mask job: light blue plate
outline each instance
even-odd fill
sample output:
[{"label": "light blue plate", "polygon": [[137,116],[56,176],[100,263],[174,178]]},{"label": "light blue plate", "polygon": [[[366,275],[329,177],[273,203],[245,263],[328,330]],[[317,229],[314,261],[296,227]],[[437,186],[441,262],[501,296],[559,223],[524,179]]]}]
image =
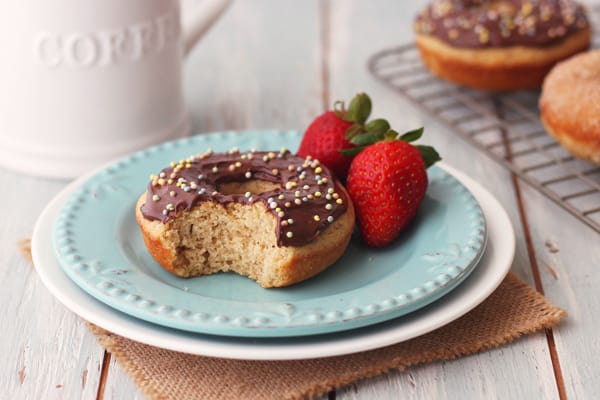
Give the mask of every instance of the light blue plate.
[{"label": "light blue plate", "polygon": [[486,240],[486,228],[483,213],[476,200],[462,184],[442,168],[435,166],[429,169],[430,185],[416,219],[392,246],[381,250],[367,248],[356,233],[342,258],[323,273],[305,282],[283,289],[264,289],[250,279],[229,273],[186,279],[176,277],[163,270],[147,252],[133,214],[137,197],[145,190],[149,175],[178,160],[206,150],[225,151],[235,147],[245,150],[253,148],[266,150],[297,147],[301,136],[297,131],[266,131],[222,132],[178,140],[144,150],[108,166],[81,185],[67,202],[57,218],[53,232],[53,243],[57,259],[68,276],[85,291],[115,309],[153,323],[193,332],[232,336],[261,337],[301,336],[352,329],[396,318],[430,304],[459,285],[476,266],[484,251]]}]

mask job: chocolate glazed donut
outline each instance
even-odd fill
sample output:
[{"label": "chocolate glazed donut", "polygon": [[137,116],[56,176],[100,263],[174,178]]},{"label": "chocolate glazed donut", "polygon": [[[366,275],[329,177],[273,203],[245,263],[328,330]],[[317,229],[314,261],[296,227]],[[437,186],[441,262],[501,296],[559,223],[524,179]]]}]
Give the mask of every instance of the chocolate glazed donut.
[{"label": "chocolate glazed donut", "polygon": [[283,149],[277,152],[241,151],[234,149],[226,153],[208,152],[175,162],[156,175],[152,175],[146,191],[138,199],[135,209],[136,217],[146,248],[157,263],[169,272],[181,277],[190,277],[230,271],[252,278],[265,288],[286,286],[308,279],[329,267],[343,254],[351,238],[355,221],[353,204],[345,189],[327,168],[314,159],[298,157]]},{"label": "chocolate glazed donut", "polygon": [[435,74],[450,81],[475,88],[495,90],[511,90],[540,87],[544,77],[555,63],[589,47],[591,32],[585,9],[575,1],[567,0],[464,0],[460,1],[438,0],[433,2],[418,15],[415,22],[418,48],[427,67]]},{"label": "chocolate glazed donut", "polygon": [[[347,198],[344,192],[340,191],[333,175],[316,160],[299,158],[284,149],[279,152],[252,152],[242,153],[236,150],[225,153],[208,152],[176,163],[165,169],[158,175],[153,176],[147,190],[147,200],[140,210],[146,219],[167,222],[175,217],[178,212],[192,209],[198,202],[209,201],[222,204],[234,202],[247,205],[257,202],[263,202],[277,219],[277,232],[278,246],[291,245],[300,246],[311,241],[340,215],[346,211]],[[239,190],[247,181],[257,181],[270,183],[264,192],[254,193]]]}]

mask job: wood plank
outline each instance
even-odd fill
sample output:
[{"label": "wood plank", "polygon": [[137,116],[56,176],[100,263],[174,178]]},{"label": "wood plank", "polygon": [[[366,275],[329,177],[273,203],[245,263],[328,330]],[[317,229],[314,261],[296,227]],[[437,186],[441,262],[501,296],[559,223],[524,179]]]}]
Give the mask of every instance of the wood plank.
[{"label": "wood plank", "polygon": [[600,382],[596,379],[600,356],[600,343],[597,329],[600,324],[600,303],[597,295],[600,284],[600,277],[597,272],[600,264],[600,235],[582,223],[536,191],[523,186],[526,212],[532,228],[533,245],[536,253],[541,277],[546,297],[569,312],[568,320],[553,331],[555,341],[568,398],[600,398]]},{"label": "wood plank", "polygon": [[[319,47],[319,37],[318,2],[314,0],[299,3],[292,0],[258,0],[250,2],[235,1],[222,18],[190,54],[185,65],[185,78],[186,100],[190,110],[195,133],[229,129],[277,128],[282,129],[303,129],[322,109],[321,63]],[[111,361],[104,394],[104,399],[139,399],[144,398],[130,379],[115,362]],[[184,1],[184,7],[194,7],[194,0]]]},{"label": "wood plank", "polygon": [[95,399],[103,351],[88,331],[83,321],[60,304],[43,285],[32,266],[20,253],[17,243],[20,239],[30,238],[37,217],[47,203],[63,186],[64,182],[38,179],[24,176],[2,169],[0,173],[0,180],[5,188],[14,188],[18,190],[5,190],[0,200],[0,205],[4,211],[0,228],[0,257],[3,261],[0,267],[0,281],[4,282],[5,289],[0,291],[0,303],[3,307],[0,329],[1,334],[0,349],[4,362],[0,364],[3,391],[0,397],[10,399]]},{"label": "wood plank", "polygon": [[[510,175],[507,171],[473,148],[430,117],[421,113],[410,104],[391,90],[374,80],[366,69],[366,60],[376,51],[406,43],[407,38],[412,37],[412,17],[425,2],[404,2],[386,1],[349,3],[341,0],[332,2],[331,27],[331,91],[333,98],[338,94],[346,98],[358,91],[369,91],[374,102],[374,116],[385,115],[399,131],[411,129],[420,126],[426,126],[425,139],[441,152],[446,162],[460,169],[485,185],[507,209],[516,229],[518,246],[513,270],[529,282],[533,282],[523,231],[520,227],[518,209]],[[380,378],[366,381],[356,386],[358,390],[351,389],[338,391],[337,398],[344,399],[392,398],[401,394],[410,398],[487,398],[491,395],[501,398],[527,397],[540,398],[557,398],[557,393],[545,335],[541,333],[493,351],[451,362],[427,365],[412,370],[410,374],[392,373]],[[506,383],[511,382],[527,382],[516,387]]]},{"label": "wood plank", "polygon": [[319,37],[317,2],[313,0],[304,2],[300,5],[292,0],[257,0],[250,2],[234,2],[224,16],[190,54],[185,66],[185,95],[191,114],[195,132],[205,132],[217,130],[258,128],[303,129],[321,109],[321,97]]}]

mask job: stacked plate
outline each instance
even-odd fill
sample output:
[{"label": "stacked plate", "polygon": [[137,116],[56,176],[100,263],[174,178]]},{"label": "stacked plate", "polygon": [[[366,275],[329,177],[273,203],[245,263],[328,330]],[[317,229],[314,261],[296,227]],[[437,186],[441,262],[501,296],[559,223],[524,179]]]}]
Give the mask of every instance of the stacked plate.
[{"label": "stacked plate", "polygon": [[297,148],[301,135],[294,131],[245,131],[213,133],[166,143],[137,153],[109,165],[71,184],[52,201],[40,217],[34,231],[32,250],[37,271],[47,287],[63,304],[83,318],[112,332],[143,343],[193,354],[242,359],[298,359],[341,355],[380,347],[407,340],[435,329],[463,315],[485,299],[500,283],[510,268],[514,254],[514,234],[508,217],[498,202],[481,186],[461,173],[443,164],[430,168],[428,191],[416,219],[393,246],[383,249],[369,249],[356,234],[343,257],[323,273],[307,281],[287,288],[265,290],[247,278],[227,273],[189,279],[176,278],[158,266],[146,251],[134,217],[134,204],[147,185],[149,174],[157,172],[171,162],[206,150],[225,151],[237,146],[240,150]]}]

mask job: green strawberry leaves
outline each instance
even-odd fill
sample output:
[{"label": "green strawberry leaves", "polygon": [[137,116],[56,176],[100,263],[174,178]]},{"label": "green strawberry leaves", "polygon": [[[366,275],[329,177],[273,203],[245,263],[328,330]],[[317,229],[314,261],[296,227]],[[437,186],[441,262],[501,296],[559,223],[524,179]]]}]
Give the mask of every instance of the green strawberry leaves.
[{"label": "green strawberry leaves", "polygon": [[425,145],[414,145],[420,153],[423,159],[426,168],[428,168],[432,165],[441,160],[441,158],[437,151],[433,147]]},{"label": "green strawberry leaves", "polygon": [[[343,101],[336,101],[334,104],[334,111],[338,117],[354,124],[346,131],[345,136],[355,147],[339,150],[342,155],[349,156],[354,156],[370,145],[380,141],[384,141],[401,140],[405,142],[411,143],[420,139],[425,131],[423,127],[406,132],[401,135],[396,131],[392,129],[388,121],[381,118],[374,119],[367,122],[372,110],[372,102],[368,95],[364,93],[358,93],[351,101],[347,110]],[[426,168],[441,160],[441,158],[435,149],[431,146],[419,145],[415,145],[423,158]]]},{"label": "green strawberry leaves", "polygon": [[343,101],[336,101],[334,104],[334,110],[341,119],[357,124],[362,127],[369,117],[372,109],[372,103],[370,97],[364,93],[359,93],[352,99],[347,110],[345,109],[345,105]]},{"label": "green strawberry leaves", "polygon": [[424,131],[424,127],[422,127],[417,129],[409,131],[400,136],[399,139],[400,140],[410,143],[419,139],[422,137]]}]

